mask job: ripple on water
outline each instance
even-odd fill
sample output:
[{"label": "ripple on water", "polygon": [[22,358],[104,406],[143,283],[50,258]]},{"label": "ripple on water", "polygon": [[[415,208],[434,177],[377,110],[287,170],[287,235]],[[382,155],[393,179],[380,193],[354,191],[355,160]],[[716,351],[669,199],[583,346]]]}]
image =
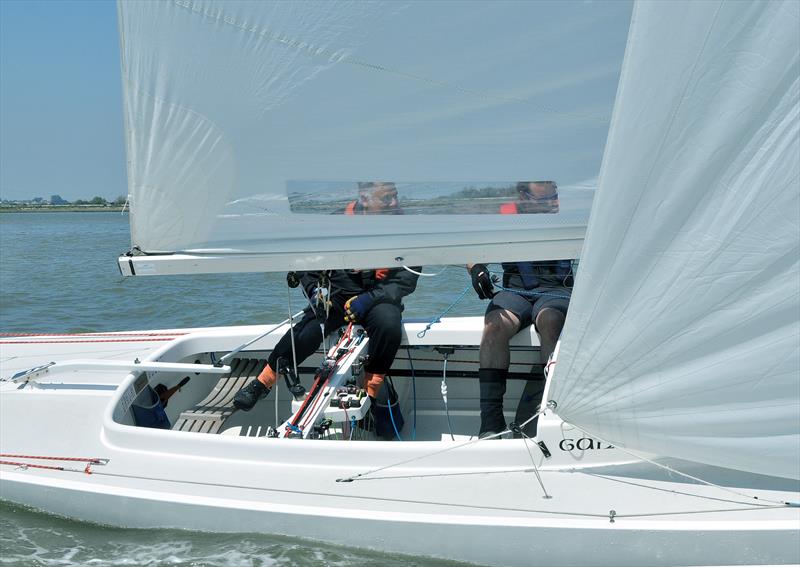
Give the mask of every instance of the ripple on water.
[{"label": "ripple on water", "polygon": [[[70,520],[2,502],[0,509],[0,565],[24,565],[54,567],[87,565],[99,567],[149,566],[212,567],[316,567],[322,565],[334,567],[366,566],[405,567],[452,567],[464,564],[359,550],[292,538],[254,534],[214,534],[165,529],[151,530],[114,528]],[[343,529],[349,529],[344,522]]]}]

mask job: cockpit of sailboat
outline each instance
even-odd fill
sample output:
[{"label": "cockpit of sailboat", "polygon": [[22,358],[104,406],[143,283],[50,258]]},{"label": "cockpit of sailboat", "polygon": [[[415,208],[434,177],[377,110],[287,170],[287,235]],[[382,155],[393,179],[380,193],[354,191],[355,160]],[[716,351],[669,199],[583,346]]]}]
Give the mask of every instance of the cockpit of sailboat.
[{"label": "cockpit of sailboat", "polygon": [[[478,425],[477,374],[481,318],[444,319],[435,331],[425,322],[407,322],[404,328],[407,334],[390,373],[392,400],[389,404],[388,390],[376,401],[385,407],[397,429],[383,435],[375,431],[369,410],[370,402],[363,389],[364,347],[368,339],[359,326],[352,329],[353,341],[342,340],[345,327],[328,342],[341,360],[313,402],[317,413],[304,419],[300,427],[287,427],[309,396],[308,392],[323,369],[327,349],[323,349],[297,367],[300,389],[292,389],[293,368],[281,369],[281,382],[274,398],[261,403],[253,412],[239,412],[232,402],[235,393],[258,375],[266,363],[269,350],[289,325],[267,327],[267,335],[245,350],[204,352],[197,350],[209,343],[209,337],[188,337],[157,355],[158,361],[200,365],[207,371],[218,364],[217,374],[152,370],[137,373],[122,390],[113,412],[114,420],[122,425],[170,429],[176,431],[254,437],[278,437],[341,440],[389,440],[424,441],[474,438]],[[537,334],[529,331],[515,338],[512,350],[509,397],[519,396],[525,382],[532,380],[544,385],[543,364],[539,361]],[[242,327],[243,334],[215,338],[219,347],[250,337]]]}]

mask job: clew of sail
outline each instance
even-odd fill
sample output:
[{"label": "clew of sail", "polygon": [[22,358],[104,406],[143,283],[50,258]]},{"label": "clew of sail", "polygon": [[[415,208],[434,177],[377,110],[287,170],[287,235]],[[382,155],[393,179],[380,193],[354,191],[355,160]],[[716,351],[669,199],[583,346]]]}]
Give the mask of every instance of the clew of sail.
[{"label": "clew of sail", "polygon": [[800,4],[793,1],[758,3],[710,2],[642,2],[635,7],[620,85],[580,269],[550,393],[560,415],[594,435],[629,448],[774,476],[800,479],[800,268]]}]

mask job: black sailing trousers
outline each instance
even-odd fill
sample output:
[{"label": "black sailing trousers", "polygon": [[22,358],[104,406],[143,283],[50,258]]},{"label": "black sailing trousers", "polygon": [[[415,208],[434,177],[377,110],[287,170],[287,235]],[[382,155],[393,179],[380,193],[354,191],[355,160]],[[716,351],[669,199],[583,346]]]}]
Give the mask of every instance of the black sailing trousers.
[{"label": "black sailing trousers", "polygon": [[[369,357],[364,369],[368,373],[385,374],[389,371],[400,344],[402,336],[401,307],[391,303],[378,303],[371,308],[363,321],[357,322],[365,328],[369,338],[367,349]],[[322,342],[322,330],[319,321],[308,307],[302,319],[294,326],[295,347],[298,365],[316,351]],[[283,358],[288,361],[292,361],[292,346],[290,333],[288,331],[279,341],[269,357],[269,366],[275,371],[278,358]],[[334,300],[325,325],[325,336],[345,325],[343,306]]]}]

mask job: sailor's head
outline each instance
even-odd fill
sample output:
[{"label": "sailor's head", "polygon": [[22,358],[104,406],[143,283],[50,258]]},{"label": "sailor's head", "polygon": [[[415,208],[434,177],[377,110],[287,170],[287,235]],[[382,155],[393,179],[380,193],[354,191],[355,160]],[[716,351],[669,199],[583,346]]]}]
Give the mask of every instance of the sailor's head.
[{"label": "sailor's head", "polygon": [[525,200],[532,200],[537,201],[553,199],[557,197],[557,184],[553,181],[526,181],[518,182],[516,188],[518,192],[520,199]]},{"label": "sailor's head", "polygon": [[359,204],[365,214],[373,213],[374,214],[396,212],[399,208],[398,195],[395,183],[390,182],[373,181],[375,182],[358,182]]}]

